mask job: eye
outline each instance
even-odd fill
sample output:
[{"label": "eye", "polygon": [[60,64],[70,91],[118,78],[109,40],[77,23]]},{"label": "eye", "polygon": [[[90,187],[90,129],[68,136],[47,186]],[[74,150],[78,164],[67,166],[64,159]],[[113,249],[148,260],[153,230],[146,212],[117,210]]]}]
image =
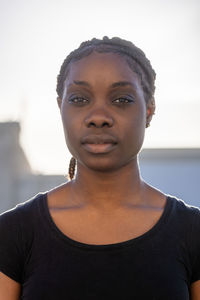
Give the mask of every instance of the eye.
[{"label": "eye", "polygon": [[87,99],[83,97],[74,96],[74,97],[69,98],[69,103],[76,104],[82,104],[90,102],[87,100],[89,99]]},{"label": "eye", "polygon": [[111,101],[114,103],[119,104],[129,104],[134,102],[134,99],[127,97],[120,97]]}]

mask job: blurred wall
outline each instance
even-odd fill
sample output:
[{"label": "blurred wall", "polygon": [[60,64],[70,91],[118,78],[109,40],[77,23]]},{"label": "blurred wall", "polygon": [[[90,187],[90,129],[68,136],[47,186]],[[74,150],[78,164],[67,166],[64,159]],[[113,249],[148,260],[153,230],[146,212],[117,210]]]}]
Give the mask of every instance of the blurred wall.
[{"label": "blurred wall", "polygon": [[65,176],[53,175],[37,175],[33,173],[27,159],[25,154],[19,143],[20,128],[20,124],[16,122],[6,122],[4,123],[0,123],[0,212],[2,212],[13,207],[20,202],[22,202],[28,199],[39,192],[48,190],[66,181]]},{"label": "blurred wall", "polygon": [[144,180],[145,180],[152,185],[163,191],[164,193],[174,195],[179,198],[183,199],[186,203],[194,205],[200,207],[200,149],[144,149],[139,155],[141,173]]}]

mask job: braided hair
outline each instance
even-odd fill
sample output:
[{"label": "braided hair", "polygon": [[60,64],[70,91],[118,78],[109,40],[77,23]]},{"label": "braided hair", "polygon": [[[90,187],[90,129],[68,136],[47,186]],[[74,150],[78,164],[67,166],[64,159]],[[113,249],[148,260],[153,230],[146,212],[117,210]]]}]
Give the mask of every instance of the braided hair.
[{"label": "braided hair", "polygon": [[56,90],[58,95],[58,97],[62,99],[64,87],[64,82],[67,76],[69,69],[71,63],[89,55],[94,51],[100,53],[115,53],[125,58],[128,64],[133,71],[139,76],[143,90],[146,103],[150,101],[154,101],[155,82],[156,74],[152,67],[150,62],[147,58],[142,50],[135,46],[132,42],[122,39],[118,37],[109,38],[105,35],[102,39],[98,39],[94,38],[88,41],[82,42],[79,47],[70,53],[66,58],[61,66],[59,75],[57,77],[57,86]]}]

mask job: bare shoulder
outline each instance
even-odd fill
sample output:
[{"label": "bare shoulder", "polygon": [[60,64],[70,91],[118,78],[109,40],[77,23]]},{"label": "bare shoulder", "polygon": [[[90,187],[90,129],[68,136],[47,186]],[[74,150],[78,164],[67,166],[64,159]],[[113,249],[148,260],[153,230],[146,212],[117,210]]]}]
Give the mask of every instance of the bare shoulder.
[{"label": "bare shoulder", "polygon": [[21,285],[17,282],[12,279],[4,274],[5,273],[0,272],[0,300],[19,300],[20,298]]}]

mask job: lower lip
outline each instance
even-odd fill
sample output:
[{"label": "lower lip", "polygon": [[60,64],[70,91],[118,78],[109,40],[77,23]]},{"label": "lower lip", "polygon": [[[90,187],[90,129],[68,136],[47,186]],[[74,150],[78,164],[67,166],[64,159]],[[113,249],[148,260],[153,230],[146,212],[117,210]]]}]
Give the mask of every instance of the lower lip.
[{"label": "lower lip", "polygon": [[116,146],[116,144],[110,143],[106,143],[104,144],[83,144],[83,146],[88,152],[96,154],[100,154],[107,153],[113,150]]}]

